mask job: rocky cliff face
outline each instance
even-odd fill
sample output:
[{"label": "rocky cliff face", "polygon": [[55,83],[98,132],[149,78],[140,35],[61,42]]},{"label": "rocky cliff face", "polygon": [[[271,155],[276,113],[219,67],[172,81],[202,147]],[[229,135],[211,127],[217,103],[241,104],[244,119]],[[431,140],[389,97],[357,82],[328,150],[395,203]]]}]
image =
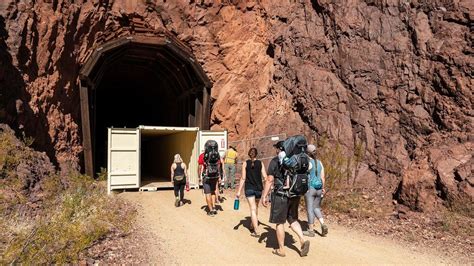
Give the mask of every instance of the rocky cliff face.
[{"label": "rocky cliff face", "polygon": [[0,2],[0,80],[2,102],[1,119],[19,130],[36,137],[35,146],[46,152],[61,168],[78,167],[81,150],[80,117],[77,84],[78,71],[89,50],[102,40],[105,32],[113,37],[115,29],[128,25],[134,17],[152,31],[164,27],[191,48],[213,83],[212,93],[213,101],[211,120],[214,128],[227,128],[231,140],[284,132],[290,134],[301,132],[314,138],[325,134],[351,151],[357,143],[364,143],[365,155],[360,174],[365,185],[383,184],[394,191],[396,199],[416,210],[430,210],[442,200],[466,200],[472,207],[474,178],[472,168],[474,114],[473,103],[473,42],[472,35],[474,3],[466,0],[427,1],[369,0],[336,1],[332,0],[271,1],[149,0],[58,0],[18,1],[9,0]]}]

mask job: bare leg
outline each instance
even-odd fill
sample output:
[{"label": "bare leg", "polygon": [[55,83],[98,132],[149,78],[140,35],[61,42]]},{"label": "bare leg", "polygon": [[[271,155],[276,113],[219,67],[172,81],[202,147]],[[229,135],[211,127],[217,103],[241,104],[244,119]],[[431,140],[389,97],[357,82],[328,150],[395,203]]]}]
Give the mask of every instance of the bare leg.
[{"label": "bare leg", "polygon": [[277,224],[276,227],[276,231],[279,248],[280,255],[281,254],[285,254],[284,247],[284,243],[285,233],[284,224]]},{"label": "bare leg", "polygon": [[213,203],[212,199],[211,194],[205,194],[206,202],[210,212],[211,211],[213,210]]},{"label": "bare leg", "polygon": [[290,228],[296,233],[299,238],[300,243],[302,246],[305,240],[302,231],[301,226],[298,221],[294,221],[291,225],[290,223]]},{"label": "bare leg", "polygon": [[257,205],[256,200],[254,196],[250,197],[247,197],[247,202],[248,200],[250,210],[251,220],[253,227],[254,231],[258,234],[258,218],[257,213],[258,215],[257,207],[258,209]]},{"label": "bare leg", "polygon": [[210,211],[211,210],[215,210],[216,195],[214,194],[209,194],[210,196],[210,205],[208,203],[208,206],[210,206]]}]

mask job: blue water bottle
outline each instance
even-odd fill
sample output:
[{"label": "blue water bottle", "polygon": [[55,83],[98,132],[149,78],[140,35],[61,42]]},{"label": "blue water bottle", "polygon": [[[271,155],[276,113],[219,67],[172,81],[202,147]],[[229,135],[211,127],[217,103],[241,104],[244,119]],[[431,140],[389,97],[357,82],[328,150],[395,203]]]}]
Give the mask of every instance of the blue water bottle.
[{"label": "blue water bottle", "polygon": [[238,210],[239,209],[239,205],[240,201],[238,197],[236,197],[234,201],[234,210]]}]

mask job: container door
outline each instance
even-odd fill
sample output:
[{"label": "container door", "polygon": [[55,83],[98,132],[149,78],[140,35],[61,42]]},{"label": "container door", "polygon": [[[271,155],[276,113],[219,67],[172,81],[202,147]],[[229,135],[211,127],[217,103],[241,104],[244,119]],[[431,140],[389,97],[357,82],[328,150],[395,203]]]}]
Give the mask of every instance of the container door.
[{"label": "container door", "polygon": [[215,140],[218,144],[220,153],[225,152],[227,149],[227,131],[200,131],[199,134],[199,154],[200,154],[205,151],[204,150],[204,144],[205,144],[207,140]]},{"label": "container door", "polygon": [[108,192],[114,189],[125,189],[140,188],[140,137],[139,130],[135,128],[131,129],[127,128],[108,128]]},{"label": "container door", "polygon": [[193,139],[192,157],[189,164],[189,174],[190,172],[189,180],[189,184],[191,188],[199,189],[199,177],[198,175],[199,171],[198,158],[200,154],[199,151],[199,132],[196,132],[194,140]]}]

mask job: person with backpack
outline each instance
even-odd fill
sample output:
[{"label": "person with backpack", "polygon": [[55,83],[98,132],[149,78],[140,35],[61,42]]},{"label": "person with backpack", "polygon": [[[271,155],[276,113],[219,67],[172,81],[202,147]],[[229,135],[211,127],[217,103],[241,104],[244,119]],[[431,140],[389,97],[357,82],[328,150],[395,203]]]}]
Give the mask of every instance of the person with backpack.
[{"label": "person with backpack", "polygon": [[[269,165],[267,173],[268,173],[262,198],[263,204],[266,208],[268,205],[268,196],[271,187],[274,183],[274,189],[271,195],[271,201],[270,222],[276,224],[276,233],[279,247],[271,253],[282,257],[286,256],[284,248],[285,229],[284,226],[286,220],[289,223],[290,227],[297,235],[301,245],[300,256],[307,256],[309,250],[310,242],[304,238],[301,226],[298,221],[298,208],[301,197],[308,189],[307,170],[309,164],[309,160],[304,152],[306,147],[304,137],[298,135],[298,139],[292,138],[287,139],[285,142],[281,141],[275,144],[274,146],[278,155],[273,158]],[[288,185],[289,189],[283,189]],[[296,141],[301,141],[301,145]],[[296,151],[292,150],[296,147]]]},{"label": "person with backpack", "polygon": [[313,166],[310,170],[310,177],[309,188],[305,196],[305,201],[307,210],[308,220],[308,230],[302,233],[306,236],[314,237],[315,235],[314,222],[315,224],[315,217],[318,219],[321,226],[322,236],[326,236],[328,232],[328,227],[324,223],[323,216],[321,210],[321,204],[322,198],[325,192],[324,186],[325,182],[324,168],[322,162],[316,159],[316,146],[311,144],[312,145],[308,145],[307,151],[311,158],[310,161]]},{"label": "person with backpack", "polygon": [[249,205],[251,221],[251,236],[256,237],[260,237],[258,226],[258,205],[262,195],[263,185],[262,179],[266,179],[266,173],[264,163],[256,159],[258,152],[256,148],[251,148],[248,153],[250,159],[244,162],[242,166],[242,174],[236,196],[236,198],[240,198],[241,192],[245,186],[245,195]]},{"label": "person with backpack", "polygon": [[199,168],[200,172],[199,175],[200,179],[200,183],[202,183],[208,209],[207,214],[212,217],[216,215],[217,211],[215,207],[216,203],[216,193],[217,185],[221,177],[220,172],[220,165],[221,161],[220,156],[218,150],[218,145],[216,141],[212,140],[208,140],[205,144],[205,149],[204,153],[199,156],[198,162],[201,167]]},{"label": "person with backpack", "polygon": [[174,155],[174,160],[171,166],[171,183],[172,181],[174,187],[175,203],[175,207],[178,207],[183,205],[184,204],[183,200],[184,196],[184,189],[187,182],[187,177],[188,177],[186,164],[183,161],[179,153]]}]

